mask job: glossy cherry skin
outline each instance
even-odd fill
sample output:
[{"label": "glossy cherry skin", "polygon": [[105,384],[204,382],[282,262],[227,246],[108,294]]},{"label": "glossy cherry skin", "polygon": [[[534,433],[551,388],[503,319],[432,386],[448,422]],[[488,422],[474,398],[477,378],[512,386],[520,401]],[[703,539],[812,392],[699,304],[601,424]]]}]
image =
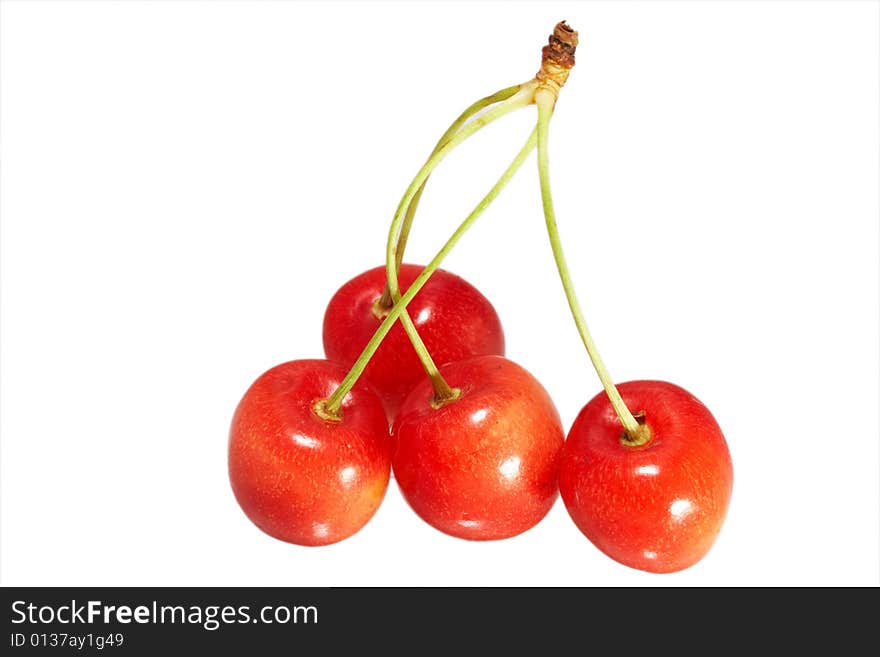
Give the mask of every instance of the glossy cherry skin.
[{"label": "glossy cherry skin", "polygon": [[622,426],[603,391],[584,407],[571,427],[562,454],[559,478],[561,497],[575,524],[599,549],[615,560],[630,567],[656,573],[679,571],[696,563],[708,552],[722,526],[732,492],[733,472],[728,446],[714,417],[698,399],[682,388],[663,381],[631,381],[616,386],[628,408],[634,412],[643,411],[651,433],[650,441],[639,447],[626,446],[621,441]]},{"label": "glossy cherry skin", "polygon": [[[479,355],[503,355],[505,346],[503,330],[498,315],[489,301],[475,288],[463,279],[439,268],[408,305],[409,315],[437,365]],[[323,344],[328,358],[349,366],[354,363],[382,321],[373,313],[373,305],[381,297],[386,281],[386,267],[377,267],[361,274],[344,284],[331,299],[325,313],[323,327]],[[385,338],[365,370],[365,376],[383,400],[390,422],[411,388],[425,377],[424,370],[401,324],[397,322]],[[424,268],[418,265],[402,264],[398,276],[401,292],[405,291]]]},{"label": "glossy cherry skin", "polygon": [[387,422],[380,399],[366,384],[358,383],[343,400],[341,422],[322,420],[313,410],[314,403],[331,395],[347,372],[346,367],[324,360],[297,360],[279,365],[262,374],[246,392],[235,411],[231,426],[228,450],[229,478],[237,501],[250,520],[266,533],[280,540],[306,546],[326,545],[347,538],[356,532],[373,516],[385,494],[390,477],[390,445]]},{"label": "glossy cherry skin", "polygon": [[465,539],[488,540],[511,537],[532,528],[548,513],[557,496],[558,463],[563,441],[563,433],[558,413],[548,394],[536,379],[523,368],[501,356],[482,356],[448,364],[439,369],[449,384],[462,390],[460,398],[436,409],[431,407],[432,389],[427,381],[418,384],[405,399],[392,430],[394,476],[407,502],[422,519],[442,532]]}]

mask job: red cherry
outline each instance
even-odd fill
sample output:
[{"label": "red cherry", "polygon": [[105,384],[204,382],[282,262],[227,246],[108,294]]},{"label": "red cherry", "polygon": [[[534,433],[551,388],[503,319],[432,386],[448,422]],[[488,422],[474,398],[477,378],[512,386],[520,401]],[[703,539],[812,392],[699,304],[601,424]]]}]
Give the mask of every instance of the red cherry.
[{"label": "red cherry", "polygon": [[393,427],[394,452],[392,459],[394,475],[406,500],[420,517],[439,530],[457,537],[474,540],[487,540],[511,537],[527,530],[539,522],[551,508],[557,496],[558,460],[563,441],[563,433],[558,413],[548,394],[534,377],[515,363],[498,356],[483,356],[447,364],[439,369],[451,386],[461,388],[460,398],[435,409],[431,405],[433,390],[427,379],[417,385],[403,403]]},{"label": "red cherry", "polygon": [[318,416],[314,410],[315,403],[330,396],[346,374],[346,367],[324,360],[298,360],[279,365],[262,374],[247,391],[237,407],[232,421],[229,444],[229,476],[234,494],[243,511],[261,530],[278,539],[301,545],[324,545],[339,541],[357,532],[374,514],[385,494],[390,476],[390,444],[387,421],[380,400],[368,386],[359,382],[343,400],[341,421],[329,421]]},{"label": "red cherry", "polygon": [[559,479],[561,496],[570,515],[578,527],[600,550],[619,562],[634,568],[657,573],[678,571],[693,565],[707,553],[720,530],[726,514],[733,484],[732,463],[726,442],[712,414],[698,399],[680,387],[661,381],[631,381],[617,386],[626,405],[635,412],[642,411],[651,434],[648,442],[636,448],[621,441],[622,427],[604,392],[597,395],[583,408],[572,426],[562,452]]},{"label": "red cherry", "polygon": [[[475,288],[463,279],[439,268],[407,307],[411,318],[437,366],[477,355],[504,354],[504,335],[498,315],[489,301]],[[351,367],[381,322],[373,311],[374,303],[381,297],[386,281],[385,267],[377,267],[361,274],[344,284],[330,300],[324,317],[323,338],[325,353],[330,359]],[[412,387],[427,376],[401,324],[397,323],[388,334],[366,368],[364,375],[383,400],[389,420],[393,420],[398,408]],[[399,274],[400,289],[404,292],[424,268],[418,265],[402,264]]]}]

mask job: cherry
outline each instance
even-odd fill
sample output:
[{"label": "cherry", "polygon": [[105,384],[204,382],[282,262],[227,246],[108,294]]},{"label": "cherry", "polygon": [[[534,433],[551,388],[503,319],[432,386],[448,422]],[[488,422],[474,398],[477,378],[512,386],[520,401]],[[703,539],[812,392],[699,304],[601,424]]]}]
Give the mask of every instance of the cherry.
[{"label": "cherry", "polygon": [[598,394],[582,409],[569,432],[561,457],[559,480],[560,494],[571,518],[586,537],[608,556],[630,567],[656,573],[679,571],[694,564],[708,552],[723,523],[732,491],[733,473],[728,446],[712,414],[698,399],[680,387],[661,381],[631,381],[616,386],[627,406],[644,412],[641,444],[626,433],[605,392]]},{"label": "cherry", "polygon": [[[726,443],[711,413],[696,398],[677,386],[660,381],[637,381],[615,386],[596,348],[581,311],[561,245],[550,188],[548,144],[549,125],[560,88],[574,62],[578,33],[560,24],[545,53],[555,64],[546,71],[548,79],[561,73],[553,85],[545,81],[534,94],[538,112],[537,129],[538,169],[546,227],[560,277],[577,329],[605,391],[586,404],[570,430],[563,452],[559,481],[561,494],[571,517],[584,534],[605,553],[624,564],[652,572],[670,572],[686,568],[700,559],[709,550],[723,523],[732,490],[732,467]],[[632,314],[632,302],[621,295],[625,313]],[[605,283],[614,286],[614,271],[607,271]]]},{"label": "cherry", "polygon": [[558,413],[547,392],[531,374],[517,364],[498,356],[483,356],[447,364],[439,369],[446,379],[460,390],[460,397],[437,407],[432,402],[432,386],[424,379],[410,393],[400,408],[392,430],[394,476],[407,502],[422,519],[439,530],[453,536],[474,540],[502,539],[519,534],[534,526],[548,513],[557,496],[558,459],[564,439]]},{"label": "cherry", "polygon": [[[424,287],[407,306],[407,311],[437,365],[478,355],[504,355],[504,337],[501,323],[493,306],[479,291],[462,278],[438,268]],[[329,359],[351,366],[356,360],[385,317],[379,302],[386,284],[386,267],[378,267],[360,274],[343,285],[330,300],[324,316],[323,339],[325,353]],[[381,397],[390,421],[412,387],[427,375],[402,326],[398,323],[390,331],[365,369],[364,375]],[[403,264],[399,272],[400,287],[405,291],[424,268],[413,264]]]},{"label": "cherry", "polygon": [[322,410],[321,403],[335,391],[346,374],[347,367],[324,360],[296,360],[279,365],[262,374],[246,392],[235,411],[231,426],[228,453],[229,476],[235,497],[248,518],[267,534],[286,542],[311,546],[334,543],[354,534],[373,516],[385,494],[390,477],[390,445],[387,422],[379,397],[363,383],[356,384],[342,400],[338,419]]}]

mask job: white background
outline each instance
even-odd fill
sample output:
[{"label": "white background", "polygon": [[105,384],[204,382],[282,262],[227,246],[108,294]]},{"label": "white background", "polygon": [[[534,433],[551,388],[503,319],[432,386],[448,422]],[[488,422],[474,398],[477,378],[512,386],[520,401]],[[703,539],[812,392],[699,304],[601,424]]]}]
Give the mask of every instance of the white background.
[{"label": "white background", "polygon": [[[878,4],[873,2],[370,3],[10,2],[2,3],[2,584],[10,585],[877,585],[878,579]],[[571,523],[560,501],[538,527],[512,540],[472,544],[444,536],[412,514],[393,484],[378,514],[359,534],[337,545],[308,550],[263,536],[239,511],[227,483],[226,442],[230,417],[243,391],[260,372],[287,359],[322,356],[321,323],[326,302],[341,282],[383,261],[387,226],[400,195],[449,122],[473,99],[533,76],[548,32],[563,17],[581,33],[577,65],[560,99],[551,130],[551,169],[560,227],[578,292],[604,359],[616,379],[663,378],[688,388],[711,408],[725,432],[735,463],[735,488],[727,523],[710,555],[686,572],[661,577],[624,568],[599,553]],[[566,426],[599,388],[568,314],[544,232],[533,158],[446,263],[491,298],[505,324],[509,356],[533,372],[554,397]],[[535,118],[530,107],[479,134],[443,163],[425,193],[407,259],[425,262],[518,150]]]}]

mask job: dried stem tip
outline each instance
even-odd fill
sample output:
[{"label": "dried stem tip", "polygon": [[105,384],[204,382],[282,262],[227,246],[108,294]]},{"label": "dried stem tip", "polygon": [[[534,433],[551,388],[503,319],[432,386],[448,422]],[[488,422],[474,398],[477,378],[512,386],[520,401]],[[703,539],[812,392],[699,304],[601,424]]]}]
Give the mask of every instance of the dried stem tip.
[{"label": "dried stem tip", "polygon": [[562,21],[556,25],[553,34],[550,35],[548,45],[543,48],[542,53],[542,61],[549,61],[558,66],[571,69],[575,63],[575,51],[578,44],[578,33]]},{"label": "dried stem tip", "polygon": [[542,50],[542,59],[541,68],[536,77],[543,85],[551,88],[555,93],[563,86],[571,69],[575,63],[575,51],[578,44],[578,33],[567,25],[565,21],[562,21],[555,26],[553,34],[549,38],[548,44]]}]

